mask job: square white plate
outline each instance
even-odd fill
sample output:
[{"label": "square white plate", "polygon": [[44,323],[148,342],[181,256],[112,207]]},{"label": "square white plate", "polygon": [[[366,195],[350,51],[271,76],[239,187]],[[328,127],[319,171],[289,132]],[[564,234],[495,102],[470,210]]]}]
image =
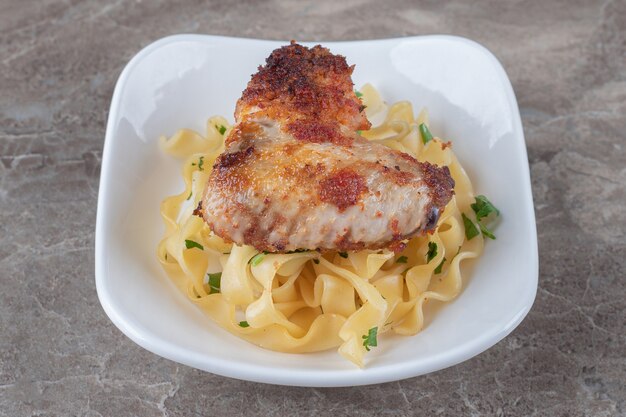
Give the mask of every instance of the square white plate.
[{"label": "square white plate", "polygon": [[472,180],[477,193],[487,195],[502,211],[502,220],[496,229],[497,241],[488,241],[483,256],[475,263],[459,297],[432,314],[424,330],[414,337],[381,336],[378,347],[368,355],[366,369],[358,369],[334,351],[311,354],[285,354],[265,350],[239,339],[218,327],[175,288],[157,262],[155,249],[164,231],[158,208],[163,197],[180,192],[183,186],[179,162],[162,154],[157,145],[158,136],[174,134],[179,128],[191,128],[203,132],[207,117],[220,114],[232,120],[235,103],[252,75],[273,49],[287,43],[200,35],[180,35],[162,39],[141,50],[127,65],[116,84],[108,120],[101,175],[96,232],[96,285],[101,305],[116,326],[137,344],[163,357],[213,373],[241,379],[278,384],[308,386],[345,386],[378,383],[411,377],[442,369],[473,357],[501,340],[519,324],[531,307],[536,293],[538,272],[536,231],[526,150],[517,104],[508,78],[496,58],[482,46],[466,39],[447,36],[430,36],[370,41],[321,43],[357,66],[352,77],[357,87],[367,82],[374,84],[388,102],[409,99],[417,112],[423,105],[429,108],[432,132],[453,142],[454,149]]}]

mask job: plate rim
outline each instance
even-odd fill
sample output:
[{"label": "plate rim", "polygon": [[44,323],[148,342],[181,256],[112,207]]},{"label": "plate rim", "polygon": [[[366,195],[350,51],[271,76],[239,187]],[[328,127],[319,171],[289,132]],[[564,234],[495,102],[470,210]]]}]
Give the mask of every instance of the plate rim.
[{"label": "plate rim", "polygon": [[[530,207],[526,207],[532,226],[530,232],[532,248],[529,269],[532,273],[526,295],[527,301],[510,322],[494,331],[484,332],[477,337],[436,355],[425,365],[418,363],[405,362],[366,369],[367,375],[360,369],[323,371],[287,371],[269,366],[255,365],[237,366],[209,356],[187,351],[181,346],[145,332],[125,319],[116,309],[110,293],[105,289],[107,259],[104,257],[107,233],[105,221],[114,126],[117,120],[122,95],[131,73],[145,57],[155,50],[174,42],[189,41],[239,42],[284,44],[288,41],[258,39],[196,34],[176,34],[159,39],[147,45],[131,58],[120,74],[114,89],[106,127],[98,195],[95,237],[95,279],[98,298],[102,307],[109,318],[120,331],[143,348],[164,358],[205,371],[223,376],[256,382],[285,385],[315,387],[333,387],[367,385],[394,381],[422,375],[452,366],[474,357],[498,343],[515,329],[526,316],[532,307],[537,293],[539,268],[536,223],[530,177],[529,164],[522,163],[522,184]],[[491,62],[503,84],[505,94],[513,119],[513,130],[520,139],[514,141],[516,150],[524,160],[528,161],[526,144],[517,101],[510,81],[501,63],[488,49],[476,42],[463,37],[448,35],[427,35],[395,38],[349,41],[301,42],[305,44],[320,44],[330,47],[341,44],[397,43],[409,40],[445,40],[463,43],[483,53]]]}]

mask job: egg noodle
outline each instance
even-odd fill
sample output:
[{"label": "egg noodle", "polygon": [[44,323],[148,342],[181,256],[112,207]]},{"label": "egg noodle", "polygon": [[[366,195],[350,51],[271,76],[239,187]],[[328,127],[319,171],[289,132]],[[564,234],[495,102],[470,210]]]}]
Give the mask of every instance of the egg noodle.
[{"label": "egg noodle", "polygon": [[368,139],[409,154],[422,161],[448,167],[455,182],[455,194],[441,215],[435,232],[410,239],[405,249],[397,254],[387,249],[321,253],[314,251],[300,251],[284,254],[259,253],[254,247],[229,244],[213,233],[200,217],[192,214],[201,199],[213,162],[224,149],[224,140],[232,126],[222,117],[213,117],[208,120],[205,136],[190,130],[181,130],[169,139],[161,138],[160,145],[166,153],[184,159],[183,174],[185,189],[179,194],[166,198],[161,205],[161,214],[166,226],[165,236],[158,246],[158,259],[169,276],[188,297],[222,327],[237,336],[264,348],[282,352],[298,353],[319,351],[337,347],[343,356],[360,367],[364,367],[364,354],[378,343],[378,336],[389,331],[404,335],[416,335],[424,326],[424,304],[434,300],[451,301],[462,289],[462,260],[478,257],[484,247],[483,235],[479,233],[470,240],[466,239],[464,220],[476,220],[470,206],[474,201],[473,185],[448,144],[435,137],[425,144],[422,123],[427,124],[427,114],[424,109],[415,117],[411,103],[404,101],[388,106],[373,87],[367,83],[360,91],[367,115],[375,127],[360,134]]}]

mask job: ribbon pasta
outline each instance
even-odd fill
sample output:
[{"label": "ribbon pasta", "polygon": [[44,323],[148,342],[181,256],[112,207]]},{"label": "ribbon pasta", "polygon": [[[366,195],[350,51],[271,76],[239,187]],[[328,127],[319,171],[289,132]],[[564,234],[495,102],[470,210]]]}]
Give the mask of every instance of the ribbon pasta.
[{"label": "ribbon pasta", "polygon": [[[224,149],[224,139],[232,127],[221,117],[209,118],[205,136],[190,130],[181,130],[169,139],[161,138],[160,145],[165,153],[184,159],[182,174],[186,188],[179,194],[166,198],[160,206],[166,230],[157,250],[158,259],[166,272],[183,292],[224,329],[261,347],[282,352],[301,353],[337,348],[340,354],[360,367],[364,367],[364,355],[374,344],[367,344],[369,334],[378,335],[390,331],[403,335],[415,335],[424,325],[424,304],[432,300],[451,301],[462,289],[462,260],[479,257],[484,244],[482,235],[466,240],[462,213],[471,213],[470,204],[475,200],[472,184],[449,145],[436,138],[424,144],[420,136],[419,125],[427,122],[427,113],[423,109],[416,118],[411,104],[405,100],[388,106],[373,87],[367,84],[360,90],[368,118],[378,125],[360,135],[409,154],[421,161],[448,166],[455,183],[455,195],[444,210],[434,233],[410,239],[402,253],[396,255],[388,250],[365,250],[345,253],[322,253],[307,251],[284,254],[261,254],[253,247],[228,244],[213,233],[193,211],[200,200],[214,161]],[[437,253],[428,261],[429,250],[435,244]]]}]

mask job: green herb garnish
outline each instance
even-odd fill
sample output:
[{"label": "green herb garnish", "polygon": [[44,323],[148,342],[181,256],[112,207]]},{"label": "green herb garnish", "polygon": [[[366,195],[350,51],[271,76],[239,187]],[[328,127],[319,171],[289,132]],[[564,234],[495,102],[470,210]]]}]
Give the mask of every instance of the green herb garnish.
[{"label": "green herb garnish", "polygon": [[438,252],[438,248],[436,243],[434,242],[429,242],[428,245],[427,259],[427,263],[428,263],[433,259],[435,258]]},{"label": "green herb garnish", "polygon": [[434,270],[434,274],[440,274],[442,272],[442,268],[444,263],[446,260],[445,256],[440,263]]},{"label": "green herb garnish", "polygon": [[198,165],[198,169],[201,171],[203,171],[204,156],[201,156],[199,159]]},{"label": "green herb garnish", "polygon": [[359,135],[363,134],[362,133],[362,130],[358,130],[355,132]]},{"label": "green herb garnish", "polygon": [[202,245],[192,240],[187,240],[186,238],[185,243],[185,245],[187,249],[197,248],[201,250],[203,250],[204,249]]},{"label": "green herb garnish", "polygon": [[363,341],[363,345],[367,351],[370,351],[370,347],[376,347],[377,345],[377,333],[378,327],[374,327],[369,329],[368,334],[362,336]]},{"label": "green herb garnish", "polygon": [[475,224],[463,213],[462,212],[462,217],[465,229],[465,233],[467,240],[470,240],[475,237],[479,234],[479,232]]},{"label": "green herb garnish", "polygon": [[489,201],[487,197],[483,195],[475,196],[475,203],[471,204],[471,209],[475,212],[478,223],[480,230],[485,237],[492,239],[496,239],[495,235],[485,226],[480,221],[488,217],[493,213],[494,213],[496,217],[500,215],[500,211]]},{"label": "green herb garnish", "polygon": [[220,290],[221,284],[221,279],[222,273],[220,272],[216,272],[218,273],[208,273],[209,279],[210,294],[219,293],[220,293],[221,289]]},{"label": "green herb garnish", "polygon": [[475,203],[471,204],[471,207],[475,213],[477,221],[481,221],[481,219],[488,217],[491,213],[495,213],[498,217],[500,213],[498,209],[488,200],[486,196],[482,195],[475,196]]},{"label": "green herb garnish", "polygon": [[313,261],[315,264],[319,264],[320,263],[319,259],[313,259]]},{"label": "green herb garnish", "polygon": [[408,259],[407,256],[400,256],[396,261],[396,263],[407,263]]},{"label": "green herb garnish", "polygon": [[348,253],[346,252],[340,252],[337,254],[343,258],[348,258]]},{"label": "green herb garnish", "polygon": [[495,235],[485,226],[481,223],[479,223],[479,226],[481,231],[484,236],[494,240],[496,239]]},{"label": "green herb garnish", "polygon": [[240,321],[239,324],[240,327],[245,328],[250,327],[249,323],[246,321]]},{"label": "green herb garnish", "polygon": [[227,130],[225,126],[221,125],[217,125],[219,126],[216,126],[216,128],[221,135],[225,135],[224,134],[226,131]]},{"label": "green herb garnish", "polygon": [[421,123],[418,127],[422,138],[423,143],[426,144],[433,139],[433,136],[429,130],[425,123]]},{"label": "green herb garnish", "polygon": [[251,257],[250,263],[252,266],[256,266],[260,264],[263,260],[267,252],[262,252],[264,253],[259,253],[252,258]]},{"label": "green herb garnish", "polygon": [[357,98],[361,98],[363,95],[360,91],[356,90],[355,89],[355,94]]}]

